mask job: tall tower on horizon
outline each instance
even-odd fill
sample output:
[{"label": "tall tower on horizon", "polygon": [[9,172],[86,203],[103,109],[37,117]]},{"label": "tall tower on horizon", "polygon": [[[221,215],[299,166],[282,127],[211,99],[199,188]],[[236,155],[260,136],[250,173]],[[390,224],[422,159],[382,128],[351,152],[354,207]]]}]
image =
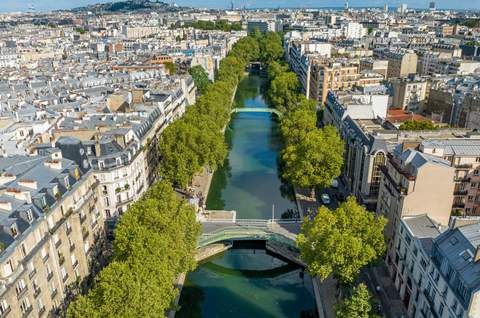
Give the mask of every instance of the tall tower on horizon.
[{"label": "tall tower on horizon", "polygon": [[349,5],[348,0],[346,0],[344,5],[344,9],[345,11],[349,11]]}]

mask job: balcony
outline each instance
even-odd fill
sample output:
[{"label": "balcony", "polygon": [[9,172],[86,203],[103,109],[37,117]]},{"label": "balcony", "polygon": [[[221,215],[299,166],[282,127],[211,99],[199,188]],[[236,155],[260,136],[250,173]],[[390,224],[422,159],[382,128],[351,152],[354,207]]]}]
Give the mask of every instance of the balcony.
[{"label": "balcony", "polygon": [[84,227],[82,230],[82,236],[85,241],[87,239],[89,235],[89,231]]},{"label": "balcony", "polygon": [[72,265],[72,268],[75,269],[77,268],[79,263],[77,259]]},{"label": "balcony", "polygon": [[62,280],[64,283],[68,280],[69,276],[67,273],[62,279]]},{"label": "balcony", "polygon": [[461,208],[461,209],[465,208],[465,203],[461,202],[454,202],[453,207],[454,208]]},{"label": "balcony", "polygon": [[26,293],[28,289],[28,288],[26,285],[21,291],[17,292],[17,299],[20,300]]},{"label": "balcony", "polygon": [[53,300],[57,294],[58,293],[56,289],[53,291],[52,290],[51,297]]},{"label": "balcony", "polygon": [[41,317],[46,311],[46,310],[45,306],[41,306],[43,307],[38,311],[38,316]]},{"label": "balcony", "polygon": [[53,272],[49,272],[51,273],[48,273],[47,278],[48,282],[49,281],[53,278]]},{"label": "balcony", "polygon": [[67,235],[71,234],[72,230],[72,227],[67,227],[66,229],[66,233]]},{"label": "balcony", "polygon": [[454,191],[454,195],[459,196],[463,196],[467,195],[468,191],[464,189],[462,190],[458,190]]},{"label": "balcony", "polygon": [[0,318],[4,318],[8,316],[8,315],[11,311],[11,307],[9,305],[7,308],[0,313]]},{"label": "balcony", "polygon": [[83,224],[86,220],[87,216],[85,215],[81,216],[83,215],[80,215],[80,223]]},{"label": "balcony", "polygon": [[65,257],[63,255],[59,255],[59,264],[62,265],[65,261]]},{"label": "balcony", "polygon": [[75,244],[72,243],[70,246],[70,252],[73,252],[75,249]]},{"label": "balcony", "polygon": [[31,279],[32,278],[36,275],[37,271],[38,270],[34,269],[29,273],[29,278]]},{"label": "balcony", "polygon": [[44,263],[49,259],[49,254],[48,253],[44,256],[43,257],[42,259]]},{"label": "balcony", "polygon": [[28,317],[33,310],[33,306],[29,306],[27,309],[23,310],[22,311],[22,318],[24,318]]},{"label": "balcony", "polygon": [[34,298],[36,298],[40,295],[41,291],[41,290],[38,286],[36,289],[35,287],[34,294]]},{"label": "balcony", "polygon": [[473,168],[473,165],[471,164],[463,164],[459,165],[455,165],[456,170],[457,169],[468,170]]},{"label": "balcony", "polygon": [[55,247],[58,249],[60,247],[61,243],[62,243],[60,239],[55,242]]}]

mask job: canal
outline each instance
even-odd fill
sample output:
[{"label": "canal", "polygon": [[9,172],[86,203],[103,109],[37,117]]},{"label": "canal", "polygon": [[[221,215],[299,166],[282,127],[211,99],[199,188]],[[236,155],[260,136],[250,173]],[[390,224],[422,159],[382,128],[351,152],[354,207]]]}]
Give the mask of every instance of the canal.
[{"label": "canal", "polygon": [[[176,318],[248,318],[252,317],[265,318],[302,318],[313,317],[316,308],[311,279],[301,268],[271,255],[265,250],[263,242],[236,242],[232,248],[199,264],[196,270],[188,275],[183,288],[180,300],[181,309],[176,313]],[[207,199],[207,209],[237,210],[237,218],[267,219],[272,217],[272,205],[276,219],[286,210],[295,208],[290,189],[278,177],[278,155],[281,146],[277,119],[268,113],[240,113],[233,115],[226,131],[226,139],[229,146],[229,154],[223,167],[215,172]],[[236,107],[267,107],[261,93],[261,89],[264,79],[257,76],[250,75],[240,83],[235,98]]]}]

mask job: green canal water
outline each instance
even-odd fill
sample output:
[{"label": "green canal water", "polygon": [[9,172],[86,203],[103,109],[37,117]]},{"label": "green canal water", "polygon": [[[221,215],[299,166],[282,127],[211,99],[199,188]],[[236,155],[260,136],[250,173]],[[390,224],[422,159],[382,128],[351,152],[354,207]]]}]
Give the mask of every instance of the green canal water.
[{"label": "green canal water", "polygon": [[[311,279],[301,268],[267,253],[262,242],[236,242],[233,248],[201,263],[194,272],[188,274],[180,299],[181,310],[176,313],[176,318],[302,318],[312,317],[316,307]],[[280,148],[280,140],[277,121],[272,115],[259,113],[240,113],[233,116],[226,132],[226,137],[230,147],[229,154],[224,167],[215,171],[207,201],[207,209],[237,210],[237,218],[271,218],[273,204],[276,218],[285,210],[294,208],[289,189],[279,180],[277,159]],[[236,107],[266,107],[261,94],[262,79],[256,76],[249,76],[240,83],[235,99]]]},{"label": "green canal water", "polygon": [[[236,210],[238,219],[271,219],[273,214],[275,218],[279,218],[287,209],[295,209],[290,188],[280,180],[278,173],[278,156],[281,145],[277,116],[266,113],[238,113],[233,115],[232,119],[227,127],[226,138],[230,148],[228,157],[223,166],[214,173],[206,204],[208,209],[217,210]],[[264,79],[257,76],[249,76],[240,83],[235,98],[236,107],[262,108],[268,107],[262,97],[261,90]]]}]

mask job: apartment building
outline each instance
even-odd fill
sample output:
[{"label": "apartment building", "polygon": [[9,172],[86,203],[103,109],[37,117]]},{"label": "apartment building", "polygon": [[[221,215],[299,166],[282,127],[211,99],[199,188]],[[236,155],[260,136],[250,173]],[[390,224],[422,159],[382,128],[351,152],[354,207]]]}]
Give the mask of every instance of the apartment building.
[{"label": "apartment building", "polygon": [[367,71],[375,73],[380,74],[385,78],[387,78],[388,68],[388,61],[386,60],[380,60],[372,58],[364,58],[360,60],[360,72],[363,72]]},{"label": "apartment building", "polygon": [[452,208],[455,214],[468,215],[480,215],[480,141],[474,133],[471,138],[462,138],[438,140],[432,139],[422,141],[418,147],[421,152],[447,160],[454,169],[454,198]]},{"label": "apartment building", "polygon": [[447,160],[414,150],[409,148],[401,153],[387,154],[386,164],[380,168],[383,174],[380,184],[377,208],[377,215],[384,215],[389,221],[385,230],[385,235],[390,245],[394,240],[395,230],[400,223],[401,217],[420,214],[426,214],[435,221],[444,226],[448,225],[454,194],[454,169]]},{"label": "apartment building", "polygon": [[333,125],[340,131],[342,128],[343,122],[348,116],[352,119],[369,119],[386,118],[387,114],[388,102],[389,97],[385,92],[385,86],[379,86],[376,91],[368,91],[356,90],[350,91],[328,92],[323,117],[323,123]]},{"label": "apartment building", "polygon": [[303,94],[305,94],[307,98],[310,98],[310,82],[312,61],[318,58],[329,58],[331,55],[331,44],[317,41],[291,41],[286,44],[287,55],[286,53],[287,60],[293,72],[295,72],[301,84]]},{"label": "apartment building", "polygon": [[478,219],[460,219],[454,218],[448,228],[440,226],[426,215],[403,217],[397,230],[395,243],[391,249],[392,258],[387,262],[396,287],[408,310],[407,316],[413,318],[448,318],[452,317],[465,318],[473,318],[480,316],[480,310],[478,303],[480,280],[480,261],[478,232],[480,231],[480,224]]},{"label": "apartment building", "polygon": [[405,77],[416,74],[417,70],[417,54],[410,50],[398,50],[378,49],[374,49],[374,55],[380,59],[384,59],[388,61],[388,66],[387,77],[388,79],[392,78]]},{"label": "apartment building", "polygon": [[404,78],[393,79],[390,81],[392,89],[393,96],[392,97],[392,107],[414,112],[418,112],[423,109],[423,105],[426,100],[427,95],[427,91],[429,87],[427,80],[422,78],[414,77]]},{"label": "apartment building", "polygon": [[74,161],[62,158],[60,150],[51,148],[38,157],[16,156],[0,159],[0,210],[1,214],[0,295],[0,316],[5,317],[46,317],[60,305],[70,284],[87,276],[90,271],[90,261],[98,256],[97,246],[100,242],[103,235],[104,218],[102,212],[102,202],[98,198],[98,183],[91,171],[83,172]]},{"label": "apartment building", "polygon": [[374,73],[359,73],[359,68],[358,64],[354,64],[346,60],[336,59],[314,59],[311,63],[311,68],[309,98],[317,100],[322,105],[326,102],[328,91],[346,91],[358,86],[361,87],[378,86],[383,79],[382,75]]}]

